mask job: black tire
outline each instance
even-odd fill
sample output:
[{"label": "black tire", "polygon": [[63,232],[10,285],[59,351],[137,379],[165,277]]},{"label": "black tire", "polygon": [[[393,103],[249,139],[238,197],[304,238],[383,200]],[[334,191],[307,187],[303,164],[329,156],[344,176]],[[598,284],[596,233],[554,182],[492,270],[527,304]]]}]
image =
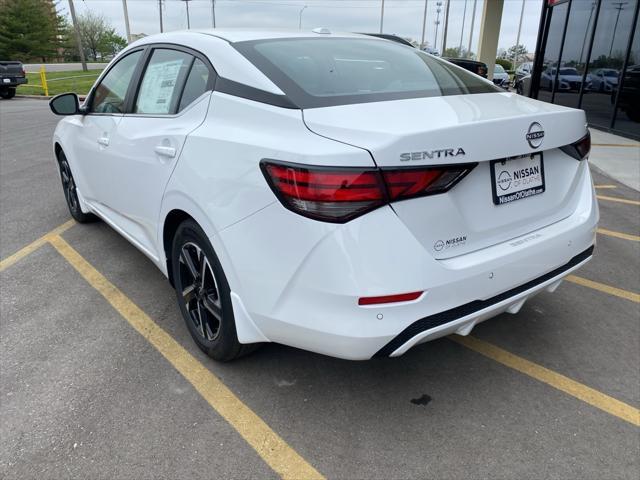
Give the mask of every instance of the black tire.
[{"label": "black tire", "polygon": [[96,216],[90,213],[84,213],[82,212],[77,194],[75,182],[69,164],[63,151],[60,151],[57,156],[60,174],[63,190],[69,211],[73,218],[80,223],[89,223],[97,220]]},{"label": "black tire", "polygon": [[[15,88],[13,89],[6,87],[8,88],[4,88],[0,89],[0,97],[4,99],[8,99],[13,98],[14,95],[15,97]],[[10,91],[14,90],[13,91],[13,92]]]},{"label": "black tire", "polygon": [[194,220],[185,220],[178,228],[174,236],[171,253],[171,265],[177,300],[181,312],[191,336],[202,351],[215,360],[226,362],[254,351],[258,344],[243,345],[238,341],[228,282],[220,263],[206,235],[199,225]]}]

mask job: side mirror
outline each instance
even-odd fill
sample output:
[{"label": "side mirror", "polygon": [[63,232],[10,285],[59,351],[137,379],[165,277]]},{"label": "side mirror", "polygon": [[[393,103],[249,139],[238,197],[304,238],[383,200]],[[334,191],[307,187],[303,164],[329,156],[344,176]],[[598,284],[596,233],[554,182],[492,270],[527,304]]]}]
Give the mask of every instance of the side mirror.
[{"label": "side mirror", "polygon": [[49,103],[50,108],[55,115],[74,115],[83,113],[80,107],[77,94],[73,93],[64,93],[54,97]]}]

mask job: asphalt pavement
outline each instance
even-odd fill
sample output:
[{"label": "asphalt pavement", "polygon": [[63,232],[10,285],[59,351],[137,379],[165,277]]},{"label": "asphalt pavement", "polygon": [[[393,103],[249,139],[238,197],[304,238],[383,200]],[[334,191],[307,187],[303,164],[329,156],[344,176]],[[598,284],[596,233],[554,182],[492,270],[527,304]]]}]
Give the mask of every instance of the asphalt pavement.
[{"label": "asphalt pavement", "polygon": [[[504,314],[480,325],[470,334],[478,348],[446,338],[418,346],[399,358],[356,362],[343,361],[270,343],[244,359],[228,364],[215,363],[195,348],[179,313],[171,286],[146,257],[102,222],[70,226],[53,243],[47,239],[26,251],[22,249],[70,220],[53,160],[51,136],[57,120],[43,100],[16,99],[0,102],[0,298],[0,478],[294,478],[304,471],[335,479],[502,478],[638,478],[640,474],[640,228],[640,193],[596,172],[594,176],[600,199],[602,229],[593,261],[576,273],[578,280],[564,282],[554,294],[544,293],[530,300],[517,315]],[[60,255],[68,243],[73,254]]]}]

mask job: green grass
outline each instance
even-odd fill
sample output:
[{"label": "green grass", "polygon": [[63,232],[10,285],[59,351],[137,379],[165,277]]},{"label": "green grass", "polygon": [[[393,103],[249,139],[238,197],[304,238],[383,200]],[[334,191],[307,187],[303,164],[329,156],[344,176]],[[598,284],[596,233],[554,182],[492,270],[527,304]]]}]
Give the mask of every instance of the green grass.
[{"label": "green grass", "polygon": [[[102,70],[90,70],[87,72],[80,70],[73,71],[55,72],[47,72],[46,75],[49,91],[49,95],[55,95],[67,92],[74,92],[80,95],[86,95]],[[28,84],[19,86],[17,90],[17,95],[44,95],[44,89],[40,86],[41,82],[39,73],[27,73]]]}]

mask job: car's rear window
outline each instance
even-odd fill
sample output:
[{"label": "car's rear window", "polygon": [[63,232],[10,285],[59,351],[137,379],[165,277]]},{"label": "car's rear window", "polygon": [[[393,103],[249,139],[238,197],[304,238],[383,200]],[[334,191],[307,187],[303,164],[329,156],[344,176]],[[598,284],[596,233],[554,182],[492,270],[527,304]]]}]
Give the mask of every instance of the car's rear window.
[{"label": "car's rear window", "polygon": [[495,92],[499,91],[492,83],[448,62],[430,56],[416,49],[386,40],[353,38],[290,38],[252,41],[235,43],[234,47],[266,75],[300,108],[308,108],[411,98]]}]

